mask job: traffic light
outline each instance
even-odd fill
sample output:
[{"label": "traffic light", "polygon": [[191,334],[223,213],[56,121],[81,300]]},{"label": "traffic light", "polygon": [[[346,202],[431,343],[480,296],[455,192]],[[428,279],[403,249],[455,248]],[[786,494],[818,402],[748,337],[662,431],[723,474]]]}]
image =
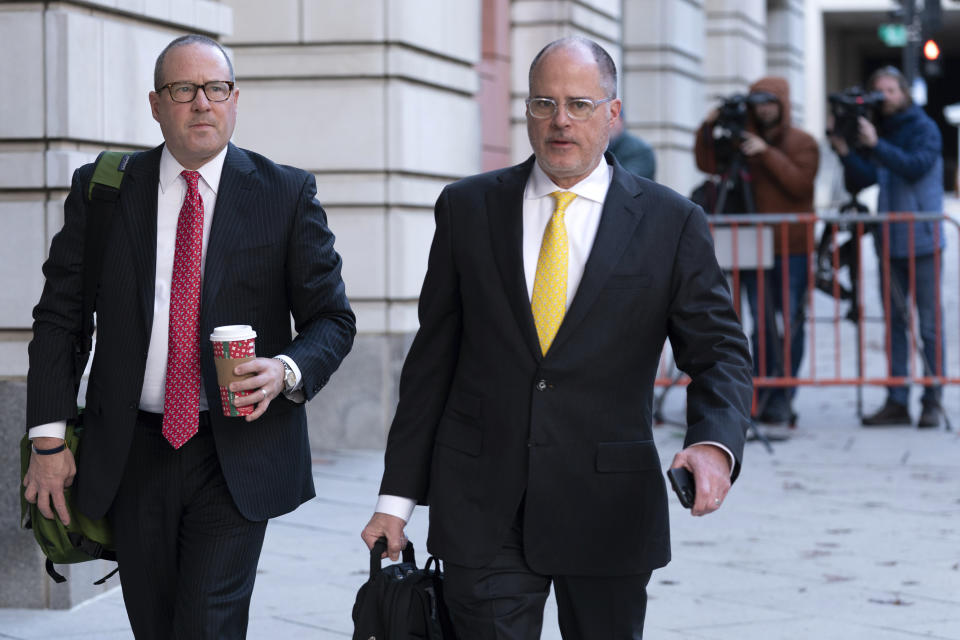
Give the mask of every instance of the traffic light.
[{"label": "traffic light", "polygon": [[942,27],[942,9],[940,0],[924,0],[923,10],[921,20],[923,38],[926,40],[932,37]]},{"label": "traffic light", "polygon": [[923,45],[922,51],[924,59],[924,75],[928,77],[937,77],[941,75],[940,56],[940,49],[938,43],[932,38],[927,40]]}]

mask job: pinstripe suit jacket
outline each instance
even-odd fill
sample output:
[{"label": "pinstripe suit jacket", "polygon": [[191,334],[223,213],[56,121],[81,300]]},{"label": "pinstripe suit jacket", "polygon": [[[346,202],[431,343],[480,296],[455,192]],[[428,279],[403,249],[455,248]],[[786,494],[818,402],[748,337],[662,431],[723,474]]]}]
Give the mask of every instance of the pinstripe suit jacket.
[{"label": "pinstripe suit jacket", "polygon": [[[220,404],[210,341],[205,339],[217,325],[251,324],[257,332],[257,355],[288,354],[301,368],[303,389],[308,400],[322,388],[352,346],[355,326],[341,277],[341,261],[319,202],[313,176],[298,169],[277,165],[263,157],[230,144],[224,163],[206,257],[201,301],[201,369],[209,406],[216,409]],[[97,344],[87,390],[83,450],[76,481],[78,505],[83,513],[97,518],[109,510],[124,471],[137,414],[153,318],[159,166],[162,146],[135,156],[128,165],[122,189],[120,215],[111,223],[97,298]],[[93,172],[93,164],[77,169],[65,207],[64,226],[52,241],[49,257],[43,268],[46,280],[40,302],[35,308],[28,380],[27,427],[76,417],[73,350],[81,331],[81,276],[87,204],[83,196]],[[279,395],[260,419],[250,423],[211,411],[213,433],[223,473],[237,507],[247,519],[260,520],[286,513],[314,495],[304,407]],[[291,336],[291,312],[297,329],[296,339]]]}]

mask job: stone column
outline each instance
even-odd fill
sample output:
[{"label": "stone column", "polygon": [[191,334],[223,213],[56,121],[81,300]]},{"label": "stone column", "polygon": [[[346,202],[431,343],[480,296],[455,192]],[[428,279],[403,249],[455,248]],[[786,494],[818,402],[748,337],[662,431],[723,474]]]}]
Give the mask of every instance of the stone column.
[{"label": "stone column", "polygon": [[512,106],[511,110],[512,160],[518,162],[525,160],[532,152],[527,136],[524,99],[528,96],[528,67],[538,51],[552,40],[571,35],[583,35],[596,41],[607,50],[620,70],[621,66],[621,0],[512,0],[511,9],[512,28],[511,39],[511,81]]},{"label": "stone column", "polygon": [[279,161],[309,170],[317,176],[319,199],[327,211],[344,263],[343,277],[358,320],[359,334],[351,353],[327,388],[308,407],[313,447],[381,447],[395,407],[397,375],[411,335],[418,325],[416,307],[434,227],[432,207],[444,184],[480,170],[479,111],[477,102],[480,23],[480,0],[449,2],[437,0],[354,0],[348,3],[330,0],[228,0],[234,11],[234,34],[226,40],[235,53],[240,100],[236,142]]},{"label": "stone column", "polygon": [[704,68],[706,76],[706,90],[708,101],[718,95],[728,95],[734,92],[746,90],[750,83],[766,74],[767,55],[766,46],[766,0],[706,0],[706,52]]},{"label": "stone column", "polygon": [[483,0],[482,19],[482,60],[479,66],[480,90],[477,96],[481,115],[482,170],[487,171],[510,165],[510,83],[511,73],[510,42],[510,0]]},{"label": "stone column", "polygon": [[687,194],[700,179],[695,167],[692,154],[695,132],[707,110],[704,87],[705,20],[703,0],[636,0],[624,3],[623,64],[622,73],[624,116],[629,130],[652,144],[657,156],[657,181]]},{"label": "stone column", "polygon": [[768,0],[767,13],[767,74],[786,77],[790,87],[792,121],[794,126],[803,127],[805,120],[805,89],[804,49],[805,39],[804,2],[802,0]]},{"label": "stone column", "polygon": [[91,584],[109,571],[108,563],[87,563],[63,568],[68,582],[56,586],[45,574],[41,555],[31,533],[19,530],[19,504],[14,488],[19,478],[18,443],[24,431],[26,347],[31,335],[31,309],[38,299],[43,285],[41,267],[53,235],[62,227],[62,206],[75,168],[93,160],[103,148],[131,149],[152,147],[162,141],[159,128],[151,117],[147,97],[152,88],[154,58],[174,36],[197,31],[216,38],[229,31],[232,19],[230,8],[209,0],[155,0],[144,3],[90,2],[21,2],[0,4],[0,124],[0,253],[0,369],[0,463],[5,491],[0,518],[0,607],[70,608],[88,597],[118,585],[116,577],[101,588]]}]

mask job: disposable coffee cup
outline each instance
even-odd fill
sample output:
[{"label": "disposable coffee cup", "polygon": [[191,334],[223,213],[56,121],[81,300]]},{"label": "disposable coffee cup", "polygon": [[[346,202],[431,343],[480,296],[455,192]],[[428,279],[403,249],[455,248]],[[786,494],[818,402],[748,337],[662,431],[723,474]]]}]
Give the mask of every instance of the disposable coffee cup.
[{"label": "disposable coffee cup", "polygon": [[254,410],[254,405],[235,407],[235,399],[249,395],[258,391],[256,390],[233,392],[229,390],[230,383],[252,376],[252,373],[245,376],[234,375],[235,366],[255,358],[255,339],[257,335],[250,325],[230,325],[215,328],[210,337],[212,344],[223,413],[226,416],[232,417],[250,415]]}]

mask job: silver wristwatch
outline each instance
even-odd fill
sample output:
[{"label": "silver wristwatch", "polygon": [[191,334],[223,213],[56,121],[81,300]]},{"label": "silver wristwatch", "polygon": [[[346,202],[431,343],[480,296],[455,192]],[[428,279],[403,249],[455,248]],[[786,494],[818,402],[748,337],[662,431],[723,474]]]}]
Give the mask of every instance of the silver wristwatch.
[{"label": "silver wristwatch", "polygon": [[284,392],[289,393],[293,391],[297,382],[295,372],[285,359],[274,356],[274,359],[276,359],[282,363],[284,367]]}]

